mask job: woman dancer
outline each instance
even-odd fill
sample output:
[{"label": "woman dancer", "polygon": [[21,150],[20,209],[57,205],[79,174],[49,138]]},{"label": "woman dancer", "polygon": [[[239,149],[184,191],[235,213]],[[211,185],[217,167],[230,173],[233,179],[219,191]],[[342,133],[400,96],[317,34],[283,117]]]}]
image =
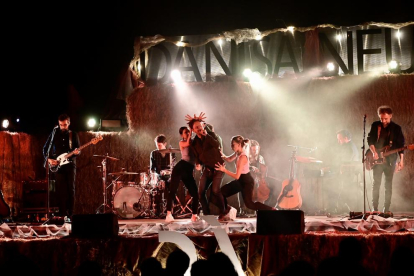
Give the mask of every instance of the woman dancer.
[{"label": "woman dancer", "polygon": [[168,223],[174,221],[174,217],[172,215],[172,204],[176,194],[176,193],[181,179],[192,197],[192,201],[191,205],[192,213],[191,221],[194,222],[199,220],[199,217],[197,215],[197,211],[199,203],[198,192],[196,182],[193,175],[194,165],[194,156],[190,147],[192,131],[186,127],[182,127],[178,130],[182,138],[183,139],[179,142],[179,146],[181,151],[181,159],[174,167],[171,175],[171,179],[168,196],[167,197],[167,205],[166,207],[167,213],[165,221]]},{"label": "woman dancer", "polygon": [[226,198],[239,192],[241,192],[246,207],[253,210],[276,210],[276,209],[259,202],[253,202],[252,197],[253,199],[254,178],[250,175],[248,155],[249,147],[249,140],[239,135],[231,137],[231,147],[234,152],[232,155],[223,157],[224,161],[231,162],[236,158],[236,174],[226,169],[225,166],[219,163],[216,164],[216,169],[221,171],[236,179],[228,183],[221,188],[221,191],[225,200],[227,213],[221,220],[230,220],[236,218],[236,209],[228,205]]}]

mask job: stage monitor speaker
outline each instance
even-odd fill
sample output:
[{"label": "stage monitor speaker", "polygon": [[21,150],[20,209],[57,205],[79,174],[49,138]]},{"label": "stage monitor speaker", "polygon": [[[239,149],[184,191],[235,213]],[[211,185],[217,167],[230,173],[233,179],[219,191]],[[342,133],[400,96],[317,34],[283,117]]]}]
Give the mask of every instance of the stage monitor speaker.
[{"label": "stage monitor speaker", "polygon": [[71,235],[75,237],[82,238],[109,238],[118,236],[119,227],[117,215],[110,213],[106,214],[83,214],[73,215],[72,220],[72,224]]},{"label": "stage monitor speaker", "polygon": [[257,214],[256,233],[260,235],[290,234],[303,234],[305,226],[304,219],[304,212],[301,210],[258,210]]}]

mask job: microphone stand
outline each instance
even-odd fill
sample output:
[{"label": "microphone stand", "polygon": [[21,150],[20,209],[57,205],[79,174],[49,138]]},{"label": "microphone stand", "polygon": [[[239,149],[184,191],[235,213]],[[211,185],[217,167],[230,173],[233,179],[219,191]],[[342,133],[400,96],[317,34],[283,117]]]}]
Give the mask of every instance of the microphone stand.
[{"label": "microphone stand", "polygon": [[366,202],[365,198],[366,194],[366,184],[365,167],[365,163],[364,165],[365,157],[364,159],[365,153],[365,142],[366,130],[365,132],[366,124],[366,114],[364,115],[363,126],[363,137],[362,156],[362,160],[363,178],[363,187],[364,191],[363,192],[363,203],[364,201],[363,208],[363,213],[365,217],[366,211]]},{"label": "microphone stand", "polygon": [[362,150],[362,159],[363,179],[363,212],[350,212],[350,219],[359,218],[365,219],[367,217],[366,206],[366,184],[365,165],[365,147],[366,127],[366,113],[363,118],[363,144],[361,148]]},{"label": "microphone stand", "polygon": [[50,207],[50,176],[49,167],[50,165],[48,161],[50,153],[50,150],[53,143],[55,134],[58,127],[55,127],[52,132],[52,133],[48,148],[44,164],[44,166],[46,169],[47,190],[47,202],[46,221],[42,224],[44,225],[48,223],[51,219],[50,217],[49,219]]}]

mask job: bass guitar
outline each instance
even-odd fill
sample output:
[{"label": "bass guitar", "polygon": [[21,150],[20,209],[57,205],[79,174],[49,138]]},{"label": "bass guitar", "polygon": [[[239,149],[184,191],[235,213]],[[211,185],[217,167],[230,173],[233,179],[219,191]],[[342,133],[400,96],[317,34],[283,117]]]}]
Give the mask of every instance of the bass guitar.
[{"label": "bass guitar", "polygon": [[[58,156],[56,159],[56,160],[60,163],[54,166],[49,166],[50,171],[55,172],[57,172],[60,167],[69,163],[70,162],[72,162],[68,159],[70,158],[75,154],[74,152],[76,151],[73,151],[69,153],[64,153]],[[94,138],[89,142],[83,145],[78,148],[79,151],[83,149],[92,144],[96,144],[103,139],[103,137],[99,135],[98,137]]]},{"label": "bass guitar", "polygon": [[302,198],[300,192],[301,185],[297,179],[295,179],[295,174],[294,170],[296,157],[295,159],[296,150],[294,150],[292,154],[290,168],[290,172],[289,179],[284,180],[282,183],[282,188],[281,192],[278,197],[276,206],[282,209],[299,209],[302,205]]},{"label": "bass guitar", "polygon": [[0,218],[10,217],[11,213],[9,205],[5,202],[3,194],[1,190],[0,191]]},{"label": "bass guitar", "polygon": [[372,151],[368,149],[365,154],[366,155],[365,162],[365,167],[367,171],[372,170],[373,167],[378,164],[382,164],[385,162],[385,158],[388,156],[398,152],[406,149],[413,150],[414,150],[414,144],[412,144],[396,149],[392,150],[388,150],[391,148],[388,146],[384,147],[378,150],[377,151],[379,158],[375,161],[374,158]]}]

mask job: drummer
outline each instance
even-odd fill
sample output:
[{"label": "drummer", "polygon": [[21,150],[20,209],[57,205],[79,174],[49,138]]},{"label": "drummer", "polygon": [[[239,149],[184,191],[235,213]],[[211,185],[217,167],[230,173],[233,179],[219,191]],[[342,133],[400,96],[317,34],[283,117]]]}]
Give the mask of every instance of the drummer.
[{"label": "drummer", "polygon": [[157,173],[161,178],[163,180],[167,183],[170,177],[171,173],[171,166],[175,158],[175,153],[162,152],[162,150],[166,150],[167,144],[167,140],[165,134],[160,134],[155,137],[154,141],[157,149],[152,151],[150,155],[150,173]]}]

